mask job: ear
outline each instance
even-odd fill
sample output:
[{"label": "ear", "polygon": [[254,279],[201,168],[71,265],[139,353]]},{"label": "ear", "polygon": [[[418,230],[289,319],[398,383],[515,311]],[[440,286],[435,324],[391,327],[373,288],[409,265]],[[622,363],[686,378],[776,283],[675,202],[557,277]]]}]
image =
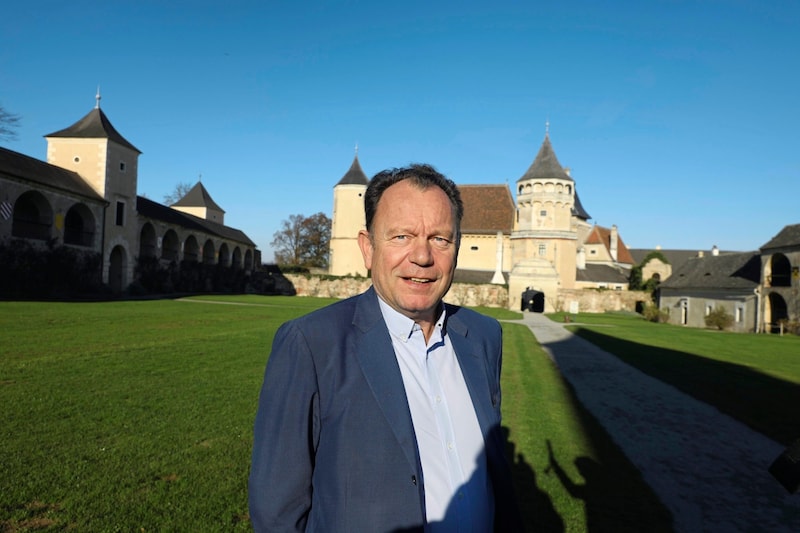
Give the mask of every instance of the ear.
[{"label": "ear", "polygon": [[358,244],[361,251],[365,267],[370,271],[372,267],[373,247],[372,240],[369,234],[366,230],[360,230],[358,236]]}]

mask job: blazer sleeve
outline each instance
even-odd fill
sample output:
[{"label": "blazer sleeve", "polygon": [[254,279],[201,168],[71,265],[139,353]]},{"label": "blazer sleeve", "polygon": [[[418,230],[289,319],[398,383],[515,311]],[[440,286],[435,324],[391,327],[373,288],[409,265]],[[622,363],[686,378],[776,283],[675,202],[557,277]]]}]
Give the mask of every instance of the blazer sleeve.
[{"label": "blazer sleeve", "polygon": [[274,339],[272,351],[267,363],[255,421],[253,450],[249,482],[249,507],[251,522],[256,532],[266,531],[275,532],[304,531],[311,506],[313,463],[319,436],[319,415],[318,386],[313,358],[305,338],[295,323],[289,322],[279,328]]}]

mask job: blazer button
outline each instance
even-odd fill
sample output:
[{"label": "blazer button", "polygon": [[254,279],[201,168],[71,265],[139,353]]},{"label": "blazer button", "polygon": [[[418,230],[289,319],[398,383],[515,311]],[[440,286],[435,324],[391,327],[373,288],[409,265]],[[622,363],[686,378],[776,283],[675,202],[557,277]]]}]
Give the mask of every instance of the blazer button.
[{"label": "blazer button", "polygon": [[412,474],[411,479],[412,484],[416,486],[417,484],[417,479],[415,475],[413,475]]}]

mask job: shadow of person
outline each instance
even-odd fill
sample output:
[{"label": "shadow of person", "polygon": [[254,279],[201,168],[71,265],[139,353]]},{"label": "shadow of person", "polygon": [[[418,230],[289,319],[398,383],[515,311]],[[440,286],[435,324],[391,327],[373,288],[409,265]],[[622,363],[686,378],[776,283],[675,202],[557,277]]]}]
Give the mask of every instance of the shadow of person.
[{"label": "shadow of person", "polygon": [[503,426],[502,430],[506,444],[506,454],[509,461],[514,485],[525,531],[533,531],[547,533],[563,533],[565,529],[564,521],[555,508],[549,495],[538,487],[536,473],[532,466],[526,461],[523,453],[516,453],[516,444],[509,438],[510,430]]},{"label": "shadow of person", "polygon": [[549,462],[544,473],[554,473],[565,489],[572,497],[583,501],[586,515],[586,532],[612,531],[619,532],[650,531],[672,531],[656,508],[652,508],[636,494],[627,493],[630,487],[617,487],[612,479],[616,475],[590,457],[577,457],[574,462],[576,469],[585,482],[573,481],[556,459],[551,442],[546,440]]}]

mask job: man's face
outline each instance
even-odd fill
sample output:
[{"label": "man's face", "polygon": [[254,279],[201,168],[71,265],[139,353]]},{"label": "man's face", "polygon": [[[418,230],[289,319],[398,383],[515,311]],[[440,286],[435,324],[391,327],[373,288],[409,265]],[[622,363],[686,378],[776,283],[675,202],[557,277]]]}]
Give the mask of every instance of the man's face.
[{"label": "man's face", "polygon": [[366,268],[371,269],[373,286],[382,299],[393,308],[404,315],[417,321],[435,322],[438,303],[450,287],[455,268],[457,255],[457,233],[456,222],[450,202],[445,192],[434,185],[423,191],[406,179],[387,188],[379,200],[372,224],[372,237],[365,230],[359,233],[359,242]]}]

